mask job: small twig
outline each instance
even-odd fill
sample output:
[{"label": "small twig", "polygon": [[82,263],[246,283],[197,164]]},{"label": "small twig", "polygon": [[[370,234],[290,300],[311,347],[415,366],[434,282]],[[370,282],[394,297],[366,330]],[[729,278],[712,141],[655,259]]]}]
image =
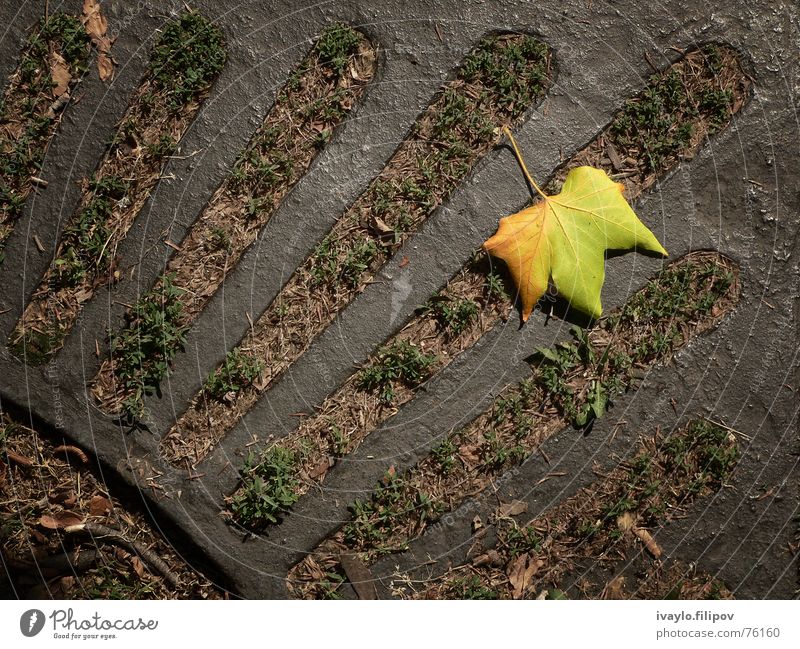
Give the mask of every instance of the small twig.
[{"label": "small twig", "polygon": [[85,452],[79,448],[75,446],[69,445],[61,445],[53,448],[53,453],[57,453],[62,452],[66,454],[73,454],[79,458],[81,462],[87,464],[89,463],[89,459]]},{"label": "small twig", "polygon": [[9,460],[17,464],[26,467],[31,467],[34,463],[32,460],[14,451],[6,449],[6,453]]},{"label": "small twig", "polygon": [[660,71],[659,68],[655,65],[647,51],[644,52],[644,57],[646,61],[653,71],[653,72],[657,74],[661,72]]},{"label": "small twig", "polygon": [[168,159],[175,160],[182,160],[189,159],[195,156],[200,153],[199,149],[187,154],[178,155],[174,155],[164,156]]},{"label": "small twig", "polygon": [[568,474],[565,472],[549,472],[543,477],[537,481],[536,486],[537,486],[555,477],[561,477]]},{"label": "small twig", "polygon": [[373,600],[378,599],[377,590],[375,584],[375,579],[371,572],[364,562],[355,554],[348,554],[344,553],[339,556],[340,563],[350,583],[361,600]]},{"label": "small twig", "polygon": [[740,431],[730,427],[720,422],[710,418],[706,417],[706,421],[723,429],[729,432],[740,436],[748,441],[752,441],[752,437]]},{"label": "small twig", "polygon": [[105,539],[126,549],[140,556],[151,569],[151,571],[162,576],[171,588],[176,589],[179,584],[179,578],[167,565],[163,560],[150,550],[137,543],[126,538],[121,532],[97,523],[84,523],[77,525],[69,526],[64,529],[67,534],[87,534],[93,537]]},{"label": "small twig", "polygon": [[39,558],[32,555],[28,558],[17,558],[6,556],[5,559],[11,569],[20,573],[25,572],[29,578],[41,577],[48,580],[66,574],[84,572],[94,566],[100,556],[96,550],[76,549],[70,553],[66,552]]},{"label": "small twig", "polygon": [[205,473],[192,473],[192,469],[190,469],[187,475],[187,476],[183,479],[188,481],[193,480],[199,479],[205,476],[207,474]]}]

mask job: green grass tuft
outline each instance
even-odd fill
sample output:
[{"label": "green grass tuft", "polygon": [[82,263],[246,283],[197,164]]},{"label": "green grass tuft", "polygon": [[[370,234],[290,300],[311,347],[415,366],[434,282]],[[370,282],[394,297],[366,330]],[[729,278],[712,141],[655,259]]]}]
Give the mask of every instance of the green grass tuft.
[{"label": "green grass tuft", "polygon": [[356,53],[361,39],[356,31],[347,26],[338,24],[326,27],[316,44],[316,53],[321,64],[337,74],[342,74],[346,68],[349,58]]},{"label": "green grass tuft", "polygon": [[278,517],[298,500],[299,481],[296,475],[298,457],[291,451],[279,446],[274,446],[259,457],[250,454],[242,471],[242,486],[232,499],[231,510],[236,520],[250,528],[256,529],[278,521]]},{"label": "green grass tuft", "polygon": [[112,254],[109,244],[112,233],[110,218],[116,202],[125,196],[129,184],[117,177],[109,175],[98,180],[92,179],[89,183],[89,196],[75,219],[66,227],[62,236],[61,255],[54,261],[55,271],[51,276],[50,283],[53,288],[73,287],[85,280],[88,275],[107,270]]},{"label": "green grass tuft", "polygon": [[692,123],[701,120],[706,120],[710,134],[725,125],[732,115],[733,93],[728,90],[719,90],[714,87],[714,81],[721,68],[720,52],[714,45],[704,49],[704,69],[687,74],[676,69],[651,77],[650,86],[634,99],[628,101],[624,109],[613,119],[609,134],[622,148],[638,150],[644,162],[642,170],[646,173],[654,172],[663,168],[669,158],[678,155],[689,147],[695,134]]},{"label": "green grass tuft", "polygon": [[365,391],[378,392],[381,403],[388,405],[393,401],[395,394],[395,384],[400,383],[412,388],[417,387],[429,378],[433,365],[436,361],[436,356],[424,353],[417,347],[408,341],[400,340],[380,349],[372,363],[361,371],[357,380],[358,388]]},{"label": "green grass tuft", "polygon": [[166,275],[158,288],[143,295],[137,302],[128,316],[130,324],[111,338],[111,351],[116,364],[116,376],[122,390],[129,395],[123,405],[123,413],[134,420],[143,414],[143,397],[157,391],[160,382],[167,373],[171,362],[178,351],[183,349],[189,326],[183,322],[183,305],[180,298],[183,291],[172,284],[173,275]]},{"label": "green grass tuft", "polygon": [[173,109],[179,109],[208,89],[224,66],[227,57],[221,31],[197,12],[188,12],[181,15],[179,19],[168,24],[164,29],[151,53],[150,71],[156,92],[164,92],[168,98],[168,105]]},{"label": "green grass tuft", "polygon": [[427,308],[434,316],[448,337],[455,338],[465,331],[478,317],[480,310],[478,304],[474,301],[470,299],[458,299],[456,300],[440,300],[432,301]]},{"label": "green grass tuft", "polygon": [[221,400],[231,392],[236,392],[252,384],[260,375],[263,370],[263,363],[258,359],[248,355],[237,348],[228,353],[224,362],[206,381],[204,388],[205,392],[214,399]]}]

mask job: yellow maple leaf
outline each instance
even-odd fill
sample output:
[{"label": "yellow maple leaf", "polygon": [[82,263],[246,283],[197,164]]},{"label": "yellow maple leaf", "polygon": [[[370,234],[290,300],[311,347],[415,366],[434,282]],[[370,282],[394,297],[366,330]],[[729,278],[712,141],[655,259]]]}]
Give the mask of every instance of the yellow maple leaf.
[{"label": "yellow maple leaf", "polygon": [[605,254],[606,250],[625,251],[629,250],[646,251],[666,257],[667,253],[650,230],[640,221],[623,196],[624,186],[611,180],[603,170],[587,166],[576,167],[569,171],[561,192],[553,196],[546,195],[531,178],[511,133],[505,128],[525,176],[543,200],[515,214],[501,219],[496,233],[483,244],[484,250],[505,262],[519,291],[523,321],[527,320],[535,305],[547,289],[550,278],[560,294],[574,308],[597,318],[602,314],[600,295],[605,276]]}]

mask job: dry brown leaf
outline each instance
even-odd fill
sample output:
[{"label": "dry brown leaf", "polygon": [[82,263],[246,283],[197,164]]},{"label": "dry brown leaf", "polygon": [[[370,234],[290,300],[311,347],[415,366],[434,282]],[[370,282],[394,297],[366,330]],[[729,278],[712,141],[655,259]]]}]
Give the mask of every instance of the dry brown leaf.
[{"label": "dry brown leaf", "polygon": [[624,590],[625,579],[623,575],[619,575],[607,583],[602,592],[600,598],[608,600],[618,600],[625,599],[625,588]]},{"label": "dry brown leaf", "polygon": [[545,563],[542,559],[533,559],[529,561],[528,566],[527,566],[524,578],[525,584],[526,589],[533,577]]},{"label": "dry brown leaf", "polygon": [[509,581],[513,588],[513,599],[519,599],[526,586],[525,581],[526,570],[528,559],[527,555],[521,554],[509,562],[506,571]]},{"label": "dry brown leaf", "polygon": [[459,454],[468,466],[473,466],[478,464],[480,460],[479,447],[476,445],[464,445],[459,449]]},{"label": "dry brown leaf", "polygon": [[308,475],[310,479],[314,479],[318,478],[322,476],[328,471],[329,467],[329,460],[326,458],[320,462],[317,466],[310,471]]},{"label": "dry brown leaf", "polygon": [[631,532],[642,541],[648,551],[657,559],[662,555],[662,550],[650,533],[645,529],[636,526],[637,518],[630,512],[626,512],[617,517],[617,525],[620,531],[627,533]]},{"label": "dry brown leaf", "polygon": [[89,463],[89,458],[84,452],[84,451],[77,447],[72,445],[61,445],[53,448],[53,453],[59,453],[72,454],[76,456],[81,462],[85,463]]},{"label": "dry brown leaf", "polygon": [[89,502],[89,513],[94,516],[101,516],[111,511],[113,505],[109,499],[99,495],[94,495]]},{"label": "dry brown leaf", "polygon": [[309,577],[310,576],[314,581],[318,581],[324,578],[325,574],[317,562],[312,559],[309,559],[307,564]]},{"label": "dry brown leaf", "polygon": [[543,564],[543,560],[530,558],[529,555],[525,554],[512,559],[507,566],[506,573],[514,590],[512,596],[515,599],[520,599],[523,595],[530,584],[532,578]]},{"label": "dry brown leaf", "polygon": [[641,528],[634,529],[634,533],[642,542],[650,553],[657,559],[662,555],[662,550],[654,538],[649,532],[648,530]]},{"label": "dry brown leaf", "polygon": [[395,230],[387,224],[384,220],[377,216],[373,216],[371,224],[374,231],[380,235],[393,234]]},{"label": "dry brown leaf", "polygon": [[615,171],[620,172],[623,168],[623,163],[618,153],[612,143],[610,141],[605,143],[605,150],[607,155],[610,160],[613,167]]},{"label": "dry brown leaf", "polygon": [[34,464],[33,460],[11,450],[6,450],[7,457],[10,461],[22,466],[29,467]]},{"label": "dry brown leaf", "polygon": [[91,37],[93,41],[104,38],[108,27],[106,18],[103,16],[99,0],[84,0],[83,5],[83,21],[87,34]]},{"label": "dry brown leaf", "polygon": [[68,592],[74,587],[76,581],[75,577],[71,575],[66,576],[62,577],[58,580],[58,584],[64,594]]},{"label": "dry brown leaf", "polygon": [[54,87],[52,92],[54,97],[58,97],[68,90],[70,82],[72,78],[69,67],[64,58],[56,52],[50,53],[50,72]]},{"label": "dry brown leaf", "polygon": [[617,517],[617,526],[620,531],[625,532],[629,532],[634,530],[636,524],[636,520],[631,512],[625,512]]},{"label": "dry brown leaf", "polygon": [[516,586],[521,575],[524,571],[527,561],[527,555],[523,554],[520,554],[509,561],[506,567],[506,574],[513,586]]},{"label": "dry brown leaf", "polygon": [[495,513],[500,518],[506,518],[526,512],[528,509],[528,505],[526,502],[519,500],[515,500],[508,503],[502,503]]},{"label": "dry brown leaf", "polygon": [[64,507],[68,508],[74,505],[74,492],[67,488],[67,489],[60,490],[56,491],[50,495],[48,495],[48,499],[51,503],[64,505],[67,500],[73,498],[73,501],[71,505]]},{"label": "dry brown leaf", "polygon": [[145,573],[145,569],[143,564],[139,557],[135,555],[131,557],[131,564],[135,572],[140,579],[144,578]]},{"label": "dry brown leaf", "polygon": [[361,56],[357,57],[353,65],[350,70],[351,76],[356,80],[368,80],[372,75],[372,71],[375,60],[375,56],[374,52],[371,51],[367,52],[362,52]]},{"label": "dry brown leaf", "polygon": [[106,18],[102,13],[100,4],[98,0],[83,0],[83,24],[94,45],[98,52],[97,63],[100,79],[104,81],[110,80],[113,76],[113,61],[110,54],[111,48],[111,41],[106,35],[108,26]]},{"label": "dry brown leaf", "polygon": [[[105,51],[100,51],[98,54],[97,63],[99,76],[102,81],[107,81],[113,78],[114,70],[113,62],[110,56]],[[110,42],[108,47],[110,51]]]},{"label": "dry brown leaf", "polygon": [[53,530],[65,528],[74,525],[79,525],[83,522],[83,518],[73,512],[67,511],[63,511],[51,516],[47,515],[40,516],[39,523],[44,528]]},{"label": "dry brown leaf", "polygon": [[[30,533],[31,537],[35,542],[39,546],[46,546],[48,543],[48,539],[42,534],[37,530],[30,528]],[[48,552],[46,547],[34,547],[32,550],[32,554],[35,556],[47,556]]]},{"label": "dry brown leaf", "polygon": [[473,560],[473,566],[480,567],[485,565],[496,566],[501,564],[501,556],[496,550],[490,549],[485,553],[478,556]]},{"label": "dry brown leaf", "polygon": [[390,244],[394,243],[395,235],[395,230],[379,217],[373,216],[371,220],[370,227],[373,233],[385,244]]}]

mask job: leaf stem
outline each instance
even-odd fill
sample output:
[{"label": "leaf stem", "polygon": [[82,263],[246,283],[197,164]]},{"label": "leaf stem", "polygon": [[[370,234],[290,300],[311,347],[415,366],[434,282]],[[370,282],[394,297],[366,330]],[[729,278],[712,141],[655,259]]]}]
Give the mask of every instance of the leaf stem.
[{"label": "leaf stem", "polygon": [[507,126],[503,126],[503,133],[509,138],[519,164],[521,167],[526,178],[530,184],[545,200],[550,197],[542,191],[542,190],[534,180],[528,171],[516,142],[510,130]]}]

